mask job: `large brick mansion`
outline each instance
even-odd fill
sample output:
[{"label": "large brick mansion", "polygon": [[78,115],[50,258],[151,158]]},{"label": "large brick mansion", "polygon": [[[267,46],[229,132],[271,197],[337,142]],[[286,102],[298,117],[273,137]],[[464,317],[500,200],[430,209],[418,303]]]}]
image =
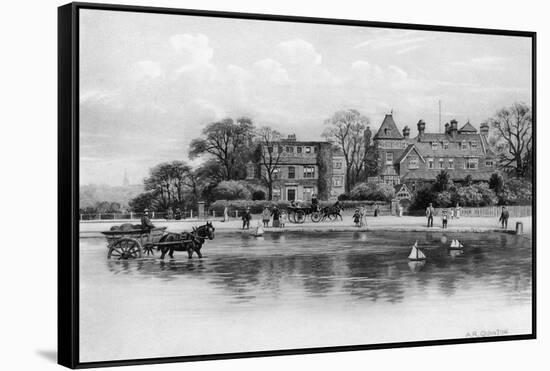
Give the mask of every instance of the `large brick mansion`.
[{"label": "large brick mansion", "polygon": [[[387,114],[373,140],[374,144],[377,148],[382,167],[380,176],[385,183],[395,185],[405,183],[414,189],[417,183],[433,181],[441,170],[446,170],[454,182],[463,182],[468,175],[475,181],[482,180],[487,181],[495,170],[495,154],[491,151],[487,139],[489,128],[486,123],[480,124],[480,132],[467,121],[459,130],[457,120],[452,120],[445,125],[445,133],[425,133],[425,121],[420,120],[417,125],[418,133],[415,138],[410,138],[410,129],[406,126],[400,132],[391,114]],[[365,136],[370,136],[370,130],[366,130]]]}]

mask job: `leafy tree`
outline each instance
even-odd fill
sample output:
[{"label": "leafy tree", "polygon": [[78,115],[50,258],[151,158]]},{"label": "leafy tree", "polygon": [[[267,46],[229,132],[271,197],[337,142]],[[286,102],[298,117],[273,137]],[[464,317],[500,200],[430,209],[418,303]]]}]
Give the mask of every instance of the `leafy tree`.
[{"label": "leafy tree", "polygon": [[456,193],[453,198],[453,203],[459,203],[464,206],[478,207],[489,206],[496,204],[498,200],[493,190],[489,188],[488,183],[483,182],[475,184],[468,186],[458,187]]},{"label": "leafy tree", "polygon": [[182,161],[171,161],[173,162],[161,163],[150,169],[150,175],[144,181],[145,190],[156,196],[157,200],[157,206],[162,210],[166,210],[170,207],[184,207],[186,195],[189,191],[191,174],[191,167]]},{"label": "leafy tree", "polygon": [[449,174],[446,170],[441,170],[441,171],[436,177],[436,179],[434,185],[434,190],[438,192],[447,191],[451,187],[452,183],[452,181]]},{"label": "leafy tree", "polygon": [[532,183],[520,178],[508,179],[504,184],[502,192],[498,196],[499,200],[499,204],[504,205],[527,205],[532,203]]},{"label": "leafy tree", "polygon": [[524,177],[532,171],[532,114],[531,107],[524,103],[517,102],[508,107],[504,108],[498,111],[495,116],[489,119],[489,123],[495,130],[495,136],[491,139],[497,150],[500,168],[507,172],[512,173],[518,177]]},{"label": "leafy tree", "polygon": [[268,127],[262,127],[256,131],[256,138],[258,139],[259,145],[258,151],[261,167],[261,178],[268,190],[268,200],[272,200],[273,194],[273,184],[275,180],[275,175],[278,170],[282,154],[281,148],[276,143],[281,140],[282,136],[279,132]]},{"label": "leafy tree", "polygon": [[266,195],[264,191],[260,190],[257,190],[252,193],[252,200],[264,200],[266,199]]},{"label": "leafy tree", "polygon": [[152,192],[144,192],[138,195],[129,201],[129,206],[132,211],[139,212],[143,212],[146,208],[152,210],[157,210],[157,196],[154,191]]},{"label": "leafy tree", "polygon": [[242,183],[238,181],[231,180],[229,181],[224,181],[220,182],[217,186],[212,189],[212,193],[215,200],[249,200],[252,196],[250,191],[247,186]]},{"label": "leafy tree", "polygon": [[490,178],[489,182],[489,186],[496,194],[500,194],[503,191],[504,187],[504,180],[502,176],[498,173],[493,173]]},{"label": "leafy tree", "polygon": [[251,153],[254,126],[251,120],[247,118],[240,118],[235,121],[230,118],[226,118],[220,121],[211,123],[203,129],[201,138],[194,139],[191,143],[189,155],[192,159],[205,155],[218,163],[224,180],[241,179],[246,176],[246,170],[245,165]]},{"label": "leafy tree", "polygon": [[[365,141],[364,131],[369,123],[369,119],[356,110],[351,109],[336,112],[324,122],[328,126],[322,134],[328,140],[334,143],[342,149],[346,164],[346,192],[350,192],[351,188],[357,181],[361,174],[365,172],[367,148]],[[376,156],[373,152],[369,155]]]},{"label": "leafy tree", "polygon": [[390,185],[383,183],[359,183],[353,187],[350,193],[350,198],[353,200],[360,200],[383,201],[390,201],[394,198],[395,194],[394,188]]},{"label": "leafy tree", "polygon": [[431,202],[433,205],[437,204],[437,193],[433,189],[433,185],[427,184],[418,188],[414,194],[411,205],[411,209],[416,210],[424,210]]},{"label": "leafy tree", "polygon": [[437,194],[435,200],[435,206],[438,207],[443,207],[441,208],[449,207],[453,205],[453,194],[449,191],[443,191],[438,193]]}]

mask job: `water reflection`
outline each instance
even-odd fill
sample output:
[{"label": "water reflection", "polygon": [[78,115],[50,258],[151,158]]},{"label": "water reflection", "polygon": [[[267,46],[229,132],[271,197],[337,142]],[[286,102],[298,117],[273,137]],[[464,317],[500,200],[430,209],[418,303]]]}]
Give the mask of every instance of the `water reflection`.
[{"label": "water reflection", "polygon": [[[451,238],[440,232],[420,233],[348,233],[325,234],[271,233],[260,239],[244,235],[218,235],[216,240],[208,242],[204,249],[205,258],[188,260],[184,255],[176,255],[176,260],[163,261],[151,258],[134,261],[115,261],[100,257],[112,276],[139,276],[161,281],[175,281],[184,287],[198,280],[204,282],[218,293],[234,302],[251,302],[264,298],[277,298],[283,294],[301,297],[342,297],[352,300],[384,301],[392,303],[402,302],[408,295],[420,294],[428,290],[434,290],[445,297],[456,295],[458,291],[471,290],[472,295],[480,296],[492,290],[499,290],[514,300],[530,300],[531,274],[531,250],[530,241],[512,235],[500,234],[453,234]],[[426,262],[409,262],[407,258],[410,242],[417,240],[427,256]],[[459,238],[464,245],[464,250],[448,250],[448,243],[454,238]]]}]

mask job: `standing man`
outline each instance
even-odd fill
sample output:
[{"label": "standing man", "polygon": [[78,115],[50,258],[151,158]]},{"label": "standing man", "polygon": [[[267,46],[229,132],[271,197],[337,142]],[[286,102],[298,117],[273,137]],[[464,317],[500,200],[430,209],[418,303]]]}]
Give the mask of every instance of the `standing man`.
[{"label": "standing man", "polygon": [[507,225],[509,217],[509,212],[505,206],[503,206],[502,209],[501,215],[499,221],[500,222],[503,229],[507,229]]},{"label": "standing man", "polygon": [[435,209],[433,208],[432,203],[429,203],[429,205],[427,209],[426,210],[426,215],[428,219],[427,226],[428,228],[433,227],[433,217],[435,213]]},{"label": "standing man", "polygon": [[251,215],[250,211],[250,207],[247,207],[245,210],[244,214],[243,212],[242,220],[243,224],[242,229],[249,229],[250,225]]},{"label": "standing man", "polygon": [[271,214],[272,217],[273,215],[273,227],[278,228],[280,227],[280,217],[281,213],[277,206],[278,205],[274,205]]}]

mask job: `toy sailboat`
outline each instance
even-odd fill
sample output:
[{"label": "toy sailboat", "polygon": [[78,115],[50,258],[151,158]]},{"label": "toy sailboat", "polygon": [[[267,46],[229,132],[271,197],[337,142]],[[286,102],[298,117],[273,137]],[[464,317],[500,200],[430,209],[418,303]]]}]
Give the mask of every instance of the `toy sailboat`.
[{"label": "toy sailboat", "polygon": [[264,232],[263,226],[259,225],[252,231],[254,232],[250,233],[255,237],[258,237],[263,236]]},{"label": "toy sailboat", "polygon": [[449,249],[462,250],[464,246],[457,240],[453,239],[449,247]]},{"label": "toy sailboat", "polygon": [[408,257],[409,260],[414,261],[422,261],[426,260],[426,256],[425,255],[417,246],[417,240],[414,245],[413,245],[410,253]]}]

